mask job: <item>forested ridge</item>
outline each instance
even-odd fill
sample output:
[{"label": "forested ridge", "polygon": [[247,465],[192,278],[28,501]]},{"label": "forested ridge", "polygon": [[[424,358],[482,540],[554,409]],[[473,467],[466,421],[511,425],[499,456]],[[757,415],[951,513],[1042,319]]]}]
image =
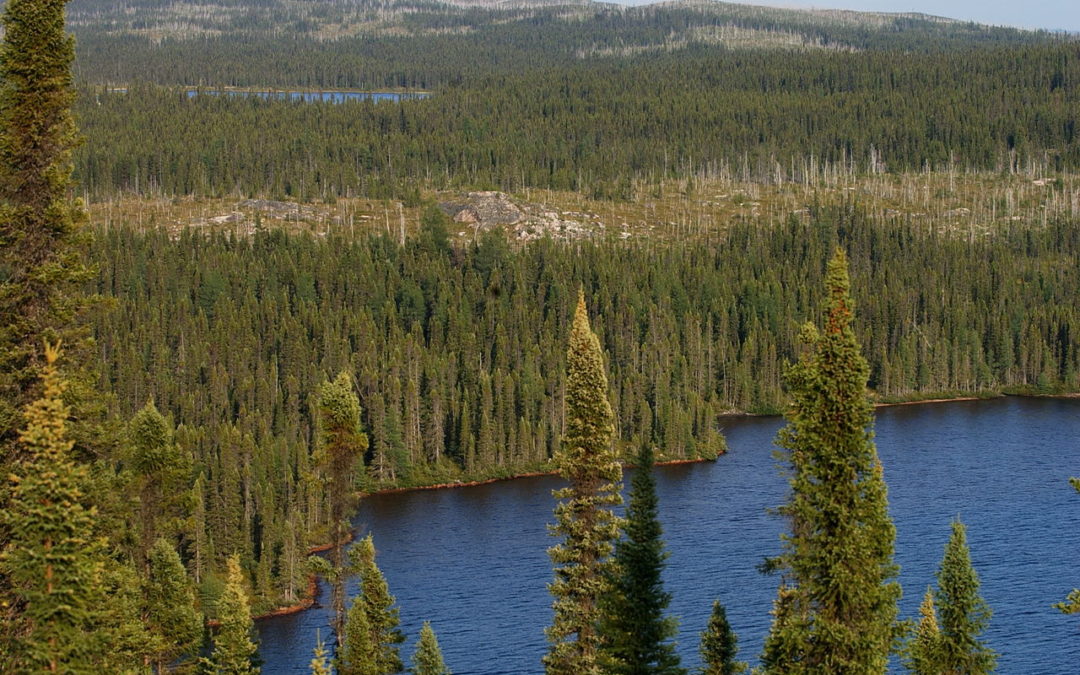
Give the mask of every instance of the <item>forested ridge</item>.
[{"label": "forested ridge", "polygon": [[[400,672],[398,617],[369,536],[346,564],[343,547],[353,496],[382,488],[461,483],[560,467],[591,504],[595,469],[559,453],[570,443],[613,451],[602,472],[617,490],[618,458],[710,459],[725,451],[724,414],[781,412],[795,374],[806,419],[816,419],[815,386],[834,374],[810,353],[824,346],[799,321],[844,325],[838,353],[851,420],[838,422],[868,477],[881,470],[866,436],[866,391],[879,400],[1077,391],[1080,372],[1080,236],[1075,175],[1080,162],[1080,45],[1073,36],[986,27],[920,16],[786,11],[699,2],[633,10],[585,4],[483,9],[426,3],[80,3],[72,13],[81,49],[75,63],[61,0],[10,0],[0,61],[0,294],[6,329],[0,332],[0,507],[0,669],[168,670],[169,664],[209,672],[256,672],[250,613],[300,601],[313,569],[333,582],[338,672]],[[94,199],[184,204],[256,196],[329,206],[360,195],[381,202],[387,234],[332,219],[304,233],[297,206],[294,227],[209,227],[170,228],[110,221],[86,229],[76,193]],[[610,201],[611,216],[560,240],[476,224],[471,240],[456,232],[436,200],[452,191],[486,189],[524,192],[544,187]],[[223,87],[425,90],[430,97],[392,104],[301,102],[221,93]],[[782,585],[765,665],[780,673],[787,649],[813,651],[783,609],[810,602]],[[660,199],[681,183],[679,203],[663,207],[673,221],[619,227],[614,202]],[[956,168],[1002,180],[974,209],[954,208]],[[891,172],[926,180],[876,181],[874,196],[836,182],[836,175],[873,179]],[[796,186],[762,210],[741,188],[763,184]],[[584,540],[569,516],[562,521],[569,563]],[[218,622],[212,649],[198,650],[201,614]],[[738,192],[697,199],[694,185],[733,185]],[[344,584],[360,575],[363,589],[345,616]],[[798,577],[806,567],[793,550],[774,562]],[[605,542],[618,537],[619,519],[604,511],[600,517]],[[870,481],[875,519],[885,519],[883,485]],[[586,584],[596,600],[609,581],[598,566]],[[591,633],[599,618],[588,618],[551,636]],[[719,604],[715,640],[734,646]],[[432,633],[424,660],[445,671]],[[332,546],[330,560],[307,561],[312,545]],[[404,201],[421,223],[406,236]],[[891,635],[895,611],[873,624]],[[390,237],[390,206],[399,213],[399,232]],[[583,562],[607,558],[602,542]],[[588,651],[609,649],[593,634]],[[329,672],[321,651],[312,670]]]},{"label": "forested ridge", "polygon": [[717,173],[725,167],[765,181],[779,173],[790,181],[803,179],[807,159],[900,171],[952,165],[1002,171],[1036,162],[1056,172],[1080,163],[1080,45],[1060,45],[985,49],[936,54],[809,52],[794,59],[782,52],[718,50],[695,46],[669,53],[592,62],[469,80],[437,90],[430,98],[389,105],[370,102],[305,103],[237,96],[191,95],[181,90],[136,85],[123,92],[83,89],[77,115],[88,140],[76,155],[77,177],[92,197],[131,191],[147,194],[243,194],[312,199],[354,194],[387,195],[404,183],[438,186],[548,187],[589,191],[628,180]]},{"label": "forested ridge", "polygon": [[580,284],[594,300],[594,323],[607,356],[618,439],[629,457],[641,444],[654,444],[666,458],[711,457],[723,449],[721,413],[736,411],[778,412],[784,402],[780,365],[794,357],[799,317],[812,316],[819,300],[820,262],[837,242],[851,251],[859,334],[870,365],[870,387],[882,398],[1074,389],[1080,366],[1080,319],[1073,301],[1080,289],[1080,239],[1072,222],[999,231],[972,241],[962,233],[929,233],[917,224],[871,222],[855,200],[818,207],[811,219],[774,226],[738,225],[710,240],[676,243],[561,243],[545,240],[513,249],[497,229],[471,245],[449,245],[436,223],[402,245],[386,236],[331,234],[327,239],[270,231],[249,239],[187,232],[175,241],[162,233],[115,229],[97,234],[92,257],[101,268],[99,290],[118,304],[95,322],[105,386],[116,394],[116,413],[128,417],[150,398],[178,424],[177,441],[194,459],[208,519],[196,526],[221,558],[236,550],[267,571],[260,593],[268,599],[292,580],[282,578],[284,550],[298,551],[322,522],[321,492],[312,485],[313,395],[322,381],[343,369],[355,376],[369,440],[364,486],[415,484],[511,474],[544,466],[563,432],[563,358],[571,304]]}]

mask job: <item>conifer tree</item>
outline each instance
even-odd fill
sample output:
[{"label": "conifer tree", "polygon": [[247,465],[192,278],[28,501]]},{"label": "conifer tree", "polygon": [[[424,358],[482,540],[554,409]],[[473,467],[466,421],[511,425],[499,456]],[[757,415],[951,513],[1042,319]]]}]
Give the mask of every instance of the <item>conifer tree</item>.
[{"label": "conifer tree", "polygon": [[72,442],[67,435],[68,408],[63,401],[65,384],[57,370],[58,348],[46,346],[42,378],[44,387],[42,397],[27,406],[22,418],[27,422],[18,439],[19,459],[8,479],[11,493],[10,506],[0,512],[0,521],[10,537],[0,550],[0,573],[10,585],[3,643],[0,643],[0,672],[89,672],[102,663],[108,647],[102,625],[106,615],[104,576],[107,570],[104,542],[94,537],[96,509],[84,505],[87,471],[71,459]]},{"label": "conifer tree", "polygon": [[341,675],[383,675],[400,672],[403,666],[398,647],[405,639],[399,628],[399,610],[394,606],[395,600],[389,591],[387,582],[375,562],[375,551],[372,535],[368,534],[349,550],[350,571],[359,577],[360,590],[350,609],[344,629],[344,639],[337,665]]},{"label": "conifer tree", "polygon": [[894,580],[898,569],[892,561],[895,531],[888,514],[882,468],[871,439],[872,412],[865,391],[869,370],[852,328],[853,309],[845,254],[839,248],[827,267],[825,321],[823,333],[808,323],[801,332],[807,349],[785,375],[793,399],[786,416],[789,424],[779,433],[777,444],[786,449],[791,469],[789,502],[779,510],[790,519],[791,533],[785,536],[783,553],[776,562],[787,580],[783,622],[779,614],[765,646],[775,654],[786,654],[790,662],[780,669],[767,664],[767,672],[856,674],[883,673],[897,633],[896,616],[900,588]]},{"label": "conifer tree", "polygon": [[132,419],[128,426],[128,447],[127,459],[139,504],[137,528],[139,545],[136,557],[139,568],[145,568],[152,548],[159,536],[171,537],[181,530],[183,521],[189,513],[191,478],[190,463],[186,460],[173,440],[172,428],[150,400]]},{"label": "conifer tree", "polygon": [[623,538],[616,542],[609,591],[602,598],[601,634],[603,641],[603,667],[606,672],[630,675],[660,674],[681,675],[686,672],[670,640],[677,633],[677,621],[672,617],[664,617],[672,595],[664,590],[661,576],[667,554],[661,537],[663,531],[658,518],[658,502],[652,468],[654,457],[651,446],[643,444],[636,459],[637,468],[632,479],[630,496],[625,519],[622,524]]},{"label": "conifer tree", "polygon": [[[1080,613],[1080,589],[1074,589],[1068,595],[1064,601],[1054,605],[1055,608],[1064,613],[1069,614]],[[1080,493],[1080,478],[1070,478],[1070,483],[1077,492]]]},{"label": "conifer tree", "polygon": [[328,661],[325,646],[317,630],[316,641],[313,657],[310,663],[310,671],[311,675],[332,675],[332,670]]},{"label": "conifer tree", "polygon": [[351,377],[344,370],[331,382],[324,382],[319,391],[319,416],[321,436],[321,459],[328,477],[328,493],[332,542],[331,562],[335,572],[330,579],[332,588],[332,606],[335,635],[339,647],[343,644],[345,615],[345,585],[347,577],[344,558],[345,542],[349,529],[348,519],[352,505],[355,486],[355,465],[358,458],[362,458],[368,446],[368,438],[360,429],[360,403],[353,390]]},{"label": "conifer tree", "polygon": [[181,657],[196,652],[202,632],[202,616],[196,611],[194,592],[179,556],[173,546],[163,538],[158,538],[150,552],[148,576],[143,585],[143,614],[155,647],[153,657],[156,673],[166,672],[168,664]]},{"label": "conifer tree", "polygon": [[259,673],[257,646],[252,639],[254,627],[238,555],[228,557],[226,584],[218,603],[218,619],[220,626],[214,640],[214,648],[208,664],[210,672],[216,675],[247,675]]},{"label": "conifer tree", "polygon": [[933,589],[928,588],[920,607],[920,619],[915,629],[914,635],[909,639],[904,656],[904,662],[909,671],[917,675],[940,675],[943,671],[940,654],[941,634],[934,605]]},{"label": "conifer tree", "polygon": [[705,631],[701,633],[700,649],[703,665],[701,671],[702,675],[735,675],[747,671],[747,663],[736,661],[737,653],[737,637],[727,620],[725,608],[718,599],[713,602],[712,612]]},{"label": "conifer tree", "polygon": [[607,572],[620,521],[610,508],[621,503],[618,487],[622,472],[613,446],[614,434],[613,413],[607,397],[607,381],[599,342],[589,325],[583,292],[579,292],[579,298],[572,325],[567,354],[566,400],[566,433],[553,461],[560,476],[569,482],[569,486],[552,492],[559,502],[555,509],[556,524],[550,528],[553,534],[564,538],[563,542],[549,549],[549,555],[556,566],[555,581],[548,587],[553,596],[554,619],[547,631],[550,648],[543,661],[548,675],[593,675],[600,672],[598,657],[600,638],[597,628],[599,617],[599,599],[608,590]]},{"label": "conifer tree", "polygon": [[991,611],[979,594],[979,579],[971,563],[970,552],[966,542],[966,528],[958,519],[952,523],[952,529],[938,574],[938,586],[935,595],[940,627],[939,654],[940,672],[949,674],[980,675],[992,672],[996,661],[996,654],[977,638],[989,624]]},{"label": "conifer tree", "polygon": [[39,395],[38,376],[43,363],[42,339],[54,343],[64,337],[70,348],[78,344],[73,320],[84,301],[76,286],[90,275],[81,258],[85,215],[80,205],[72,200],[71,153],[78,140],[70,108],[74,99],[71,70],[74,54],[74,38],[65,32],[65,0],[12,0],[6,3],[2,21],[4,37],[0,50],[0,269],[5,270],[0,281],[0,316],[5,317],[0,335],[0,442],[12,441],[23,407]]},{"label": "conifer tree", "polygon": [[346,617],[344,628],[344,638],[334,662],[339,675],[378,675],[383,672],[378,666],[378,655],[379,647],[368,619],[367,609],[362,596],[358,595],[354,599]]},{"label": "conifer tree", "polygon": [[451,671],[447,668],[435,633],[431,627],[429,622],[425,621],[422,626],[418,643],[412,658],[411,674],[416,675],[452,675]]}]

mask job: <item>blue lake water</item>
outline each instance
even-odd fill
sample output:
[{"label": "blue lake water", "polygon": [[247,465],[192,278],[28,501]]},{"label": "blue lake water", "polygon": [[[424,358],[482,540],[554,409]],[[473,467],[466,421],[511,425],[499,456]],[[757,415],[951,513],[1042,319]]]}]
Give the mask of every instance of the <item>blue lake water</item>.
[{"label": "blue lake water", "polygon": [[[877,448],[884,464],[892,516],[897,527],[896,560],[901,567],[901,617],[916,617],[918,605],[939,564],[951,520],[959,515],[967,527],[973,563],[982,580],[982,594],[995,614],[983,639],[999,653],[998,673],[1072,675],[1080,658],[1080,617],[1062,615],[1050,607],[1080,583],[1080,496],[1067,484],[1068,476],[1080,475],[1080,400],[1003,398],[994,400],[885,408],[877,411]],[[554,543],[545,526],[553,520],[551,490],[562,483],[551,476],[503,482],[479,487],[375,496],[364,500],[356,524],[374,534],[380,566],[397,598],[407,642],[401,650],[407,664],[423,621],[432,621],[448,665],[458,675],[539,673],[551,611],[546,585],[553,575],[545,550]],[[664,582],[674,596],[670,611],[680,618],[679,649],[685,666],[698,666],[697,643],[715,598],[721,599],[740,641],[740,657],[755,664],[767,629],[777,580],[755,571],[762,558],[778,553],[783,521],[766,510],[783,502],[787,489],[771,454],[780,418],[746,418],[725,421],[730,452],[716,462],[656,468],[661,515],[670,554]],[[264,673],[307,673],[317,629],[330,642],[329,615],[323,607],[259,623]]]},{"label": "blue lake water", "polygon": [[190,98],[199,95],[223,95],[242,97],[256,97],[266,99],[277,99],[310,102],[320,102],[339,103],[350,101],[398,102],[404,100],[411,100],[427,98],[430,94],[422,92],[368,92],[346,91],[259,91],[237,90],[189,89],[185,91]]}]

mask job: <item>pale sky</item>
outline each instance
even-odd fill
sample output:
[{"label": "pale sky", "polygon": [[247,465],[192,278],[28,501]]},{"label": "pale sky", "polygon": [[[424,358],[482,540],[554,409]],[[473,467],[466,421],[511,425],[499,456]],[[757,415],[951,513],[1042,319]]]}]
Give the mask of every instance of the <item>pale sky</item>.
[{"label": "pale sky", "polygon": [[[757,0],[743,4],[755,4],[790,7],[830,8],[888,12],[917,12],[987,24],[1069,31],[1080,33],[1080,0],[1015,0],[1011,2],[998,0],[784,0]],[[627,4],[648,4],[648,0],[619,0]]]}]

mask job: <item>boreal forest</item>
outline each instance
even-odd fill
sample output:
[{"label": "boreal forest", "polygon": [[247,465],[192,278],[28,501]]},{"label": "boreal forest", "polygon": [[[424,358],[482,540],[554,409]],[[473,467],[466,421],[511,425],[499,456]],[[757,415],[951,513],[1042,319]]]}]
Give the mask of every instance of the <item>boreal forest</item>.
[{"label": "boreal forest", "polygon": [[[590,2],[437,3],[420,0],[194,0],[7,0],[0,67],[0,672],[248,673],[260,669],[251,616],[310,606],[318,580],[331,589],[332,629],[315,648],[311,672],[447,674],[433,628],[425,623],[412,662],[400,654],[398,616],[371,539],[348,524],[359,498],[382,490],[457,485],[552,471],[568,481],[555,515],[552,647],[537,668],[549,673],[682,673],[659,579],[664,557],[650,472],[635,472],[623,518],[614,515],[622,466],[715,459],[728,451],[722,422],[733,415],[787,415],[779,442],[793,493],[779,512],[791,525],[782,553],[762,565],[783,577],[757,673],[885,673],[889,657],[916,673],[990,673],[994,654],[975,638],[984,625],[961,522],[954,522],[934,595],[928,591],[921,620],[901,621],[882,469],[868,434],[873,403],[1080,392],[1080,39],[1076,34],[995,27],[923,15],[784,9],[691,0],[636,7]],[[702,638],[703,673],[744,672],[720,602]],[[1080,610],[1075,590],[1059,608]],[[347,580],[361,588],[350,604]]]}]

